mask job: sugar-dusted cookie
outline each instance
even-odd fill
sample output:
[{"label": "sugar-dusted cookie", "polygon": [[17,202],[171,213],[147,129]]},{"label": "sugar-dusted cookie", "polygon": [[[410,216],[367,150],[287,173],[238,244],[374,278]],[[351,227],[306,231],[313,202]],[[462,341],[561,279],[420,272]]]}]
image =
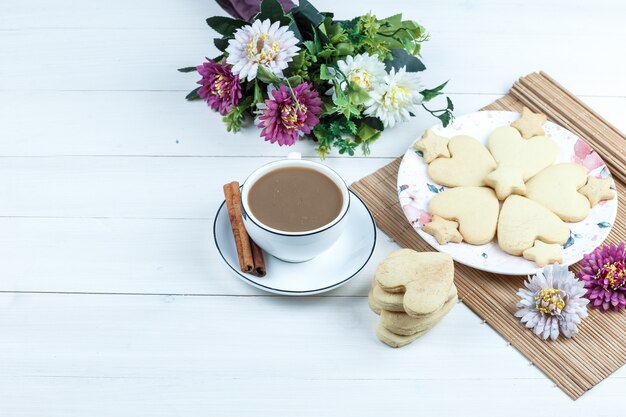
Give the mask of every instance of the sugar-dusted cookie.
[{"label": "sugar-dusted cookie", "polygon": [[439,157],[450,157],[448,146],[449,139],[445,137],[437,135],[430,129],[426,129],[426,130],[419,141],[415,142],[414,148],[422,152],[423,158],[426,163],[429,163]]},{"label": "sugar-dusted cookie", "polygon": [[493,171],[485,177],[485,183],[495,190],[497,198],[500,200],[505,200],[510,194],[525,195],[524,173],[522,169],[516,166],[505,163],[502,163]]},{"label": "sugar-dusted cookie", "polygon": [[578,190],[578,192],[586,196],[590,203],[591,207],[595,206],[600,201],[614,199],[614,193],[610,188],[613,182],[612,178],[598,178],[589,176],[585,185]]},{"label": "sugar-dusted cookie", "polygon": [[492,240],[495,235],[499,209],[499,203],[493,189],[485,187],[459,187],[448,189],[435,195],[429,203],[429,211],[433,214],[448,220],[456,221],[459,225],[459,231],[465,242],[476,245],[484,244]]},{"label": "sugar-dusted cookie", "polygon": [[528,139],[535,136],[544,136],[543,124],[547,121],[547,116],[540,113],[534,113],[526,107],[523,108],[520,118],[512,123],[511,126],[517,129],[521,134],[523,138]]},{"label": "sugar-dusted cookie", "polygon": [[418,252],[407,249],[401,249],[393,252],[378,265],[375,274],[376,283],[384,290],[393,293],[404,293],[403,302],[405,312],[410,315],[422,315],[430,313],[440,308],[448,298],[449,291],[454,279],[454,266],[452,258],[447,254],[436,252]]},{"label": "sugar-dusted cookie", "polygon": [[587,181],[587,170],[583,166],[572,163],[562,163],[547,167],[532,178],[526,184],[526,196],[535,201],[548,208],[563,220],[569,222],[577,222],[586,218],[590,210],[590,203],[588,199],[578,191]]},{"label": "sugar-dusted cookie", "polygon": [[419,318],[413,317],[401,312],[392,312],[385,310],[381,310],[380,315],[380,323],[388,330],[399,335],[411,335],[430,328],[439,322],[454,306],[458,300],[457,296],[455,291],[455,294],[445,302],[441,308],[430,314]]},{"label": "sugar-dusted cookie", "polygon": [[497,238],[499,246],[506,252],[512,255],[518,256],[522,255],[523,251],[533,246],[536,240],[540,240],[546,243],[564,244],[569,237],[569,228],[561,219],[545,207],[534,201],[518,195],[511,195],[504,202],[501,209],[497,229]]},{"label": "sugar-dusted cookie", "polygon": [[554,263],[563,263],[562,254],[563,247],[558,244],[548,244],[538,240],[536,240],[531,248],[524,250],[522,254],[524,258],[535,262],[540,268]]},{"label": "sugar-dusted cookie", "polygon": [[496,167],[496,162],[484,145],[471,137],[463,135],[452,137],[447,145],[451,156],[450,158],[438,158],[431,162],[428,167],[428,173],[431,179],[438,184],[451,187],[464,186],[482,186],[484,177]]},{"label": "sugar-dusted cookie", "polygon": [[558,153],[558,147],[554,141],[544,136],[538,136],[527,139],[523,139],[519,132],[515,128],[508,126],[503,126],[495,129],[490,135],[488,139],[488,147],[495,160],[500,164],[505,164],[515,166],[522,169],[524,182],[543,169],[553,164]]},{"label": "sugar-dusted cookie", "polygon": [[449,242],[460,243],[463,239],[458,230],[458,223],[454,221],[450,221],[434,214],[431,221],[423,226],[422,230],[435,238],[439,244],[446,244]]},{"label": "sugar-dusted cookie", "polygon": [[431,329],[428,328],[409,336],[403,335],[398,335],[388,330],[380,322],[376,328],[376,335],[379,340],[384,343],[391,347],[397,348],[402,347],[411,343]]}]

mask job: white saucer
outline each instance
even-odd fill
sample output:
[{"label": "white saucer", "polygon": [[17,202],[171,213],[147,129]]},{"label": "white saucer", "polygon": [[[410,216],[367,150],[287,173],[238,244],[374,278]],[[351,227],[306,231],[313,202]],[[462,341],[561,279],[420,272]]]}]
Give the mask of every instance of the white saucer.
[{"label": "white saucer", "polygon": [[273,293],[285,295],[310,295],[325,292],[337,288],[351,280],[368,262],[374,250],[376,239],[376,226],[372,215],[364,203],[357,195],[350,191],[350,207],[346,229],[338,240],[326,251],[311,261],[300,263],[291,263],[285,262],[265,253],[267,272],[266,277],[257,277],[241,272],[227,212],[224,202],[219,208],[215,218],[213,230],[216,246],[228,267],[245,282],[259,289]]}]

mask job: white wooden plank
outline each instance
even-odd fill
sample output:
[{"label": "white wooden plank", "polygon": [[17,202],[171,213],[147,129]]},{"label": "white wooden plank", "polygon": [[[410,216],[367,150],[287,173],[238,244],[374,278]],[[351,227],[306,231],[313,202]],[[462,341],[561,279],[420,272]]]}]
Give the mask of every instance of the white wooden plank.
[{"label": "white wooden plank", "polygon": [[333,380],[279,379],[268,377],[261,379],[226,379],[210,377],[195,378],[182,375],[174,379],[158,378],[28,378],[0,377],[0,399],[7,414],[13,417],[103,417],[129,415],[136,417],[185,417],[190,415],[248,417],[252,415],[260,417],[291,416],[307,417],[338,416],[378,417],[382,415],[397,414],[439,417],[459,416],[470,417],[524,417],[531,415],[547,416],[554,410],[572,417],[621,417],[624,380],[609,379],[577,401],[572,401],[545,380],[528,379],[450,380],[357,380],[347,379]]},{"label": "white wooden plank", "polygon": [[[0,207],[0,216],[45,217],[174,218],[212,219],[223,198],[222,185],[235,179],[242,183],[253,170],[278,158],[166,157],[20,157],[16,158],[3,158],[0,162],[0,197],[4,203]],[[348,158],[331,158],[323,163],[336,170],[348,184],[392,161],[387,158],[368,158],[352,160]]]},{"label": "white wooden plank", "polygon": [[491,330],[465,309],[457,307],[433,330],[408,347],[396,351],[380,344],[372,334],[377,317],[369,311],[364,298],[322,298],[290,299],[282,297],[245,298],[148,296],[101,296],[2,294],[0,298],[0,358],[0,397],[3,413],[13,416],[91,416],[127,414],[152,416],[201,414],[216,415],[310,415],[335,414],[381,415],[390,411],[446,416],[459,409],[467,416],[503,415],[520,416],[536,413],[546,405],[568,415],[590,415],[601,402],[605,415],[618,416],[609,410],[620,410],[625,379],[622,371],[574,403]]},{"label": "white wooden plank", "polygon": [[[227,133],[219,115],[201,102],[186,102],[182,92],[0,92],[0,101],[0,156],[81,155],[176,155],[217,156],[283,156],[292,151],[297,151],[316,158],[315,143],[311,140],[301,140],[293,147],[282,147],[265,141],[259,137],[259,130],[251,123],[238,134]],[[439,121],[423,111],[419,117],[386,132],[382,138],[371,147],[373,157],[394,157],[402,154],[413,140],[426,128]],[[496,99],[497,95],[452,95],[458,114],[472,112]],[[625,98],[621,106],[626,109]]]},{"label": "white wooden plank", "polygon": [[[47,291],[58,292],[194,294],[262,295],[266,294],[249,286],[236,277],[224,263],[215,247],[212,232],[212,219],[194,220],[82,219],[46,219],[26,218],[18,219],[0,218],[0,252],[3,260],[0,264],[0,291]],[[377,263],[397,246],[381,234],[369,263],[352,281],[328,295],[366,295]]]},{"label": "white wooden plank", "polygon": [[[429,68],[424,74],[424,82],[431,86],[450,78],[448,92],[502,94],[516,78],[534,70],[544,69],[579,95],[626,96],[626,85],[620,81],[626,57],[612,52],[619,50],[626,40],[626,33],[609,19],[583,31],[565,16],[556,14],[548,25],[535,25],[532,31],[515,25],[503,28],[509,22],[500,15],[491,15],[488,28],[457,28],[454,23],[431,27],[432,39],[424,49],[424,58]],[[39,29],[5,30],[0,37],[0,51],[12,58],[0,60],[0,90],[190,90],[194,87],[193,76],[176,73],[176,68],[199,64],[204,56],[216,56],[216,50],[212,43],[213,33],[207,29],[137,29],[91,28],[61,29]],[[589,36],[590,31],[606,34],[599,43],[595,36]],[[514,12],[507,8],[499,8],[512,16]],[[471,22],[474,14],[468,13],[466,20]],[[614,12],[608,9],[603,12],[603,17]],[[40,63],[45,63],[46,71],[41,71]],[[581,51],[585,51],[585,59],[582,63]]]},{"label": "white wooden plank", "polygon": [[[185,102],[183,92],[0,92],[0,156],[104,155],[233,156],[283,156],[288,152],[295,150],[311,157],[316,157],[314,141],[302,140],[292,147],[283,147],[263,141],[257,128],[250,125],[237,134],[228,133],[224,128],[220,116],[201,102]],[[379,141],[372,145],[371,157],[395,157],[402,154],[409,144],[426,128],[438,121],[423,111],[418,117],[385,132]],[[623,131],[626,131],[626,120],[622,117],[626,109],[626,98],[583,97],[584,101]],[[472,112],[497,99],[499,95],[471,94],[452,94],[456,115]]]}]

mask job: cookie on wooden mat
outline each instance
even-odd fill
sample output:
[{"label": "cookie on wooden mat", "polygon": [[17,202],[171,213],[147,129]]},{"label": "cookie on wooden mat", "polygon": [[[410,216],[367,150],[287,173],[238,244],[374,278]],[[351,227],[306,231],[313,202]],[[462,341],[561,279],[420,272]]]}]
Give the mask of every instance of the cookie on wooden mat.
[{"label": "cookie on wooden mat", "polygon": [[613,199],[615,195],[611,188],[613,182],[612,178],[598,178],[589,176],[586,184],[577,191],[586,196],[590,203],[591,207],[595,206],[600,201]]},{"label": "cookie on wooden mat", "polygon": [[587,170],[583,166],[572,163],[562,163],[547,167],[537,174],[526,183],[526,197],[537,202],[549,209],[563,220],[569,222],[577,222],[586,218],[590,210],[590,204],[589,199],[577,191],[587,183]]},{"label": "cookie on wooden mat", "polygon": [[454,306],[457,302],[458,298],[454,290],[454,295],[445,302],[441,308],[427,315],[418,318],[410,316],[404,313],[381,310],[380,315],[380,322],[385,328],[394,333],[400,335],[411,335],[432,327],[440,321]]},{"label": "cookie on wooden mat", "polygon": [[465,242],[476,245],[480,245],[490,242],[495,234],[500,206],[494,191],[487,187],[458,187],[448,189],[435,195],[429,203],[429,211],[433,214],[448,220],[456,221],[459,225],[459,231]]},{"label": "cookie on wooden mat", "polygon": [[519,132],[515,128],[508,126],[503,126],[495,129],[489,136],[487,146],[498,164],[505,164],[515,166],[522,170],[524,182],[532,177],[540,171],[554,163],[558,154],[558,147],[556,143],[547,137],[543,136],[538,136],[527,139],[523,139]]},{"label": "cookie on wooden mat", "polygon": [[485,146],[472,137],[462,135],[453,137],[449,142],[448,147],[451,157],[449,158],[438,158],[431,162],[428,167],[428,174],[430,178],[438,184],[450,187],[465,186],[479,186],[484,185],[483,180],[487,174],[496,168],[496,162]]},{"label": "cookie on wooden mat", "polygon": [[527,249],[532,247],[537,239],[547,243],[564,244],[570,236],[569,228],[561,219],[545,207],[534,201],[518,195],[511,195],[503,203],[498,222],[497,233],[498,244],[504,251],[512,255],[519,256]]},{"label": "cookie on wooden mat", "polygon": [[424,160],[426,163],[430,163],[437,158],[442,157],[448,158],[450,155],[448,148],[449,139],[436,134],[430,129],[426,129],[421,139],[414,144],[413,147],[421,152]]},{"label": "cookie on wooden mat", "polygon": [[430,313],[440,308],[447,299],[454,279],[454,266],[452,258],[447,254],[436,252],[418,252],[408,249],[401,249],[393,252],[378,265],[375,275],[376,282],[383,290],[393,293],[404,293],[403,302],[405,312],[410,315],[422,315]]}]

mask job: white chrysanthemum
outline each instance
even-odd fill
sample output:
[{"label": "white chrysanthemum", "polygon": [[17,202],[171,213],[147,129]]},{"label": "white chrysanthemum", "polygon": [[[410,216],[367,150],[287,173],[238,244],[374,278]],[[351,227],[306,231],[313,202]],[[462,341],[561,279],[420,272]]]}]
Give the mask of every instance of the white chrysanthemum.
[{"label": "white chrysanthemum", "polygon": [[588,315],[586,306],[589,302],[584,296],[586,292],[583,281],[576,279],[566,266],[553,265],[545,267],[543,271],[531,277],[524,283],[526,288],[517,291],[522,300],[516,305],[519,309],[515,314],[527,328],[532,329],[536,335],[541,337],[545,340],[549,337],[553,340],[557,339],[561,331],[568,339],[578,332],[577,325]]},{"label": "white chrysanthemum", "polygon": [[293,32],[289,30],[287,26],[280,26],[279,22],[271,23],[269,19],[263,21],[257,20],[251,25],[240,28],[235,33],[226,50],[228,54],[227,63],[232,65],[232,72],[242,79],[246,78],[249,82],[256,77],[259,65],[263,66],[276,75],[282,76],[282,72],[300,49],[297,45],[298,41]]},{"label": "white chrysanthemum", "polygon": [[377,54],[371,55],[365,53],[354,56],[347,56],[345,60],[338,60],[337,65],[338,69],[350,80],[368,92],[375,88],[381,82],[387,74],[383,63],[379,61]]},{"label": "white chrysanthemum", "polygon": [[383,123],[385,127],[393,127],[396,123],[408,120],[411,116],[411,113],[416,113],[422,103],[423,97],[420,93],[423,87],[420,82],[419,74],[412,72],[406,72],[404,67],[397,72],[392,68],[391,72],[385,76],[382,82],[369,92],[371,98],[365,104],[366,108],[364,112],[366,115],[379,118]]}]

